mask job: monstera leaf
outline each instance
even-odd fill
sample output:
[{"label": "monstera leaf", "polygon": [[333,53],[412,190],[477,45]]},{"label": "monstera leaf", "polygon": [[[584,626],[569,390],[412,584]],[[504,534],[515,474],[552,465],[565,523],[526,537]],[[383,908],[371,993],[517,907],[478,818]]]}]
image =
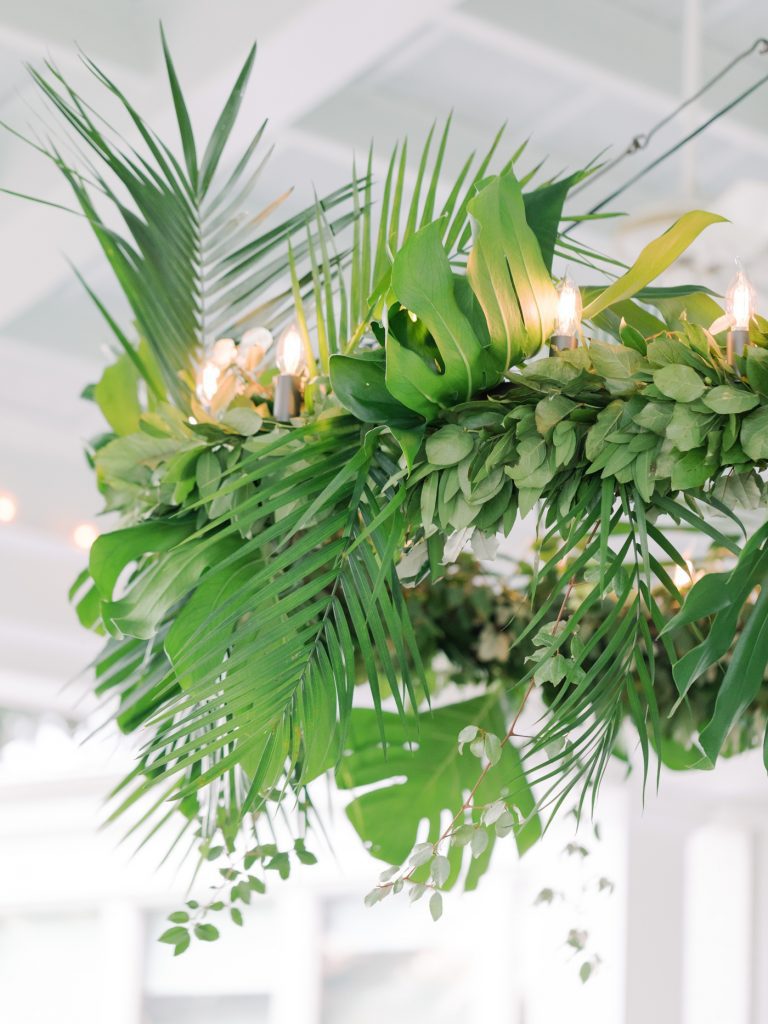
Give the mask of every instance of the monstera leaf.
[{"label": "monstera leaf", "polygon": [[[428,839],[435,842],[441,834],[441,816],[460,808],[479,775],[479,761],[467,750],[459,755],[457,737],[462,728],[471,723],[488,731],[503,734],[506,729],[497,698],[493,696],[450,705],[420,715],[417,721],[391,713],[384,716],[384,729],[388,744],[386,758],[382,756],[381,726],[374,710],[354,710],[347,739],[347,752],[337,770],[337,785],[347,789],[378,784],[377,788],[359,795],[347,806],[347,816],[374,856],[393,864],[403,863],[417,840],[421,823],[425,820],[429,823]],[[508,804],[517,808],[523,823],[516,831],[517,847],[522,854],[542,834],[539,819],[534,814],[534,798],[522,769],[519,754],[511,744],[505,744],[499,762],[491,768],[475,794],[475,805],[495,801],[506,786]],[[468,888],[475,886],[487,863],[493,841],[493,836],[484,855],[471,863],[465,883]],[[454,885],[461,867],[463,850],[455,846],[450,850],[451,871],[447,884]]]},{"label": "monstera leaf", "polygon": [[[401,403],[431,421],[442,409],[470,399],[475,393],[495,385],[509,367],[535,352],[551,333],[556,294],[536,235],[526,220],[526,207],[519,184],[510,169],[484,186],[467,206],[475,228],[475,241],[468,260],[466,277],[454,273],[442,240],[442,224],[436,220],[410,237],[393,261],[391,291],[408,315],[390,318],[386,339],[386,388]],[[547,205],[531,207],[536,216],[543,216]]]},{"label": "monstera leaf", "polygon": [[491,180],[469,204],[469,212],[475,224],[475,241],[467,265],[468,280],[485,313],[495,365],[500,373],[536,352],[551,334],[556,306],[556,293],[538,241],[526,218],[526,209],[520,185],[511,170]]},{"label": "monstera leaf", "polygon": [[397,400],[386,387],[384,352],[365,352],[355,356],[337,354],[330,357],[330,373],[332,390],[343,406],[364,423],[386,423],[390,426],[408,428],[418,426],[422,421],[420,416]]},{"label": "monstera leaf", "polygon": [[[493,366],[490,352],[460,304],[456,292],[456,279],[441,240],[442,229],[440,222],[434,222],[413,235],[395,258],[392,271],[392,291],[400,303],[412,315],[390,322],[386,340],[386,384],[389,391],[404,405],[431,420],[443,408],[468,400],[478,391],[496,383],[500,370]],[[413,316],[421,327],[421,338],[408,323]]]}]

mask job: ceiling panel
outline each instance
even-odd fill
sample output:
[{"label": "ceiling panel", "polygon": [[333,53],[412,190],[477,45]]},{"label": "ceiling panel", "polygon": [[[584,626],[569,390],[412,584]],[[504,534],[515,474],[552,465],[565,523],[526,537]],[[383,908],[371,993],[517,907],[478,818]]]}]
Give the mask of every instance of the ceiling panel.
[{"label": "ceiling panel", "polygon": [[491,131],[506,122],[512,135],[530,134],[531,126],[546,122],[548,116],[583,87],[554,62],[546,75],[541,75],[541,66],[496,50],[490,50],[479,41],[463,38],[444,31],[437,31],[413,60],[399,60],[395,69],[384,63],[371,77],[371,84],[386,92],[389,98],[400,102],[406,110],[414,101],[439,118],[454,110],[457,117]]}]

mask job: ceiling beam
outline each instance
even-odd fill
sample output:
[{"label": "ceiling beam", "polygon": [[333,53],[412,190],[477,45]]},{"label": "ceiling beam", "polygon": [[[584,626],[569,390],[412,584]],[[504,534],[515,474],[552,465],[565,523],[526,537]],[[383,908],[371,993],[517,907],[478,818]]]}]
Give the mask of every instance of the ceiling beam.
[{"label": "ceiling beam", "polygon": [[338,93],[381,61],[441,23],[447,13],[458,6],[460,0],[388,0],[385,16],[381,8],[354,0],[322,0],[311,5],[301,16],[269,38],[261,49],[254,70],[254,85],[250,94],[257,98],[263,113],[263,97],[268,95],[270,124],[276,131],[293,123],[330,96]]}]

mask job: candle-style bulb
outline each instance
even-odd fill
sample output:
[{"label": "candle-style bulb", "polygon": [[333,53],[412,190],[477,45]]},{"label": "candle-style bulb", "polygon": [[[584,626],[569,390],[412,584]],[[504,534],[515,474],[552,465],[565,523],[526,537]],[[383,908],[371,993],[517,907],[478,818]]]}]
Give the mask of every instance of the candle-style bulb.
[{"label": "candle-style bulb", "polygon": [[221,374],[221,370],[212,360],[208,360],[203,365],[199,373],[198,392],[199,396],[206,405],[210,403],[214,397],[218,389],[219,381]]},{"label": "candle-style bulb", "polygon": [[682,591],[691,587],[695,579],[695,571],[693,563],[686,553],[682,556],[685,564],[685,570],[681,565],[676,565],[672,575],[672,581],[678,590]]},{"label": "candle-style bulb", "polygon": [[559,336],[575,336],[578,332],[581,325],[582,303],[580,291],[567,274],[557,285],[558,296],[557,300],[556,327],[555,334]]},{"label": "candle-style bulb", "polygon": [[275,359],[280,374],[296,377],[301,376],[305,368],[306,364],[303,339],[296,325],[291,323],[283,332],[277,344]]},{"label": "candle-style bulb", "polygon": [[726,311],[730,319],[733,331],[748,331],[750,322],[754,316],[756,303],[756,297],[754,287],[737,259],[737,272],[726,294]]}]

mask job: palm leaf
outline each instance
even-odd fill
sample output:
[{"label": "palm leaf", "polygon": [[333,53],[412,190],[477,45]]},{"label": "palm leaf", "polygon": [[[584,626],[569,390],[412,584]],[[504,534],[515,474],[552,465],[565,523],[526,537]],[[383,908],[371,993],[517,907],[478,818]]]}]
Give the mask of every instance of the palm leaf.
[{"label": "palm leaf", "polygon": [[[158,138],[111,79],[89,59],[84,63],[128,116],[140,139],[136,147],[101,128],[102,121],[49,62],[43,72],[31,71],[34,81],[85,153],[79,166],[70,164],[53,143],[41,147],[69,183],[128,300],[140,334],[147,340],[171,395],[182,408],[188,407],[188,388],[180,382],[180,374],[189,382],[202,349],[218,336],[243,330],[259,316],[268,327],[278,328],[290,315],[287,243],[295,238],[294,257],[303,267],[309,253],[299,239],[317,215],[345,205],[350,208],[328,224],[328,231],[343,230],[357,216],[350,203],[360,184],[343,187],[264,232],[261,225],[290,195],[288,190],[253,217],[242,212],[265,161],[258,157],[264,126],[260,127],[227,176],[219,174],[256,54],[251,49],[199,161],[186,103],[168,48],[163,40],[166,65],[183,153],[183,164]],[[279,284],[284,300],[264,306],[264,291]],[[114,227],[107,206],[117,214],[123,230]],[[124,335],[117,330],[118,341],[124,346]]]},{"label": "palm leaf", "polygon": [[[91,572],[100,591],[102,621],[119,638],[110,642],[100,665],[102,690],[120,693],[122,721],[148,732],[140,763],[121,805],[124,811],[158,784],[176,778],[175,797],[182,801],[230,774],[247,779],[241,810],[258,809],[283,776],[300,786],[331,766],[340,754],[359,662],[364,664],[378,714],[385,694],[391,695],[401,713],[418,701],[424,673],[393,565],[403,537],[390,480],[396,468],[375,430],[362,441],[358,423],[336,420],[332,432],[309,428],[286,432],[246,450],[189,509],[203,514],[203,524],[191,531],[188,522],[146,524],[100,538],[93,549]],[[113,584],[129,562],[139,565],[127,595],[113,601]],[[140,661],[149,654],[141,639],[153,644],[152,669],[146,676]],[[158,636],[166,658],[156,661]]]}]

